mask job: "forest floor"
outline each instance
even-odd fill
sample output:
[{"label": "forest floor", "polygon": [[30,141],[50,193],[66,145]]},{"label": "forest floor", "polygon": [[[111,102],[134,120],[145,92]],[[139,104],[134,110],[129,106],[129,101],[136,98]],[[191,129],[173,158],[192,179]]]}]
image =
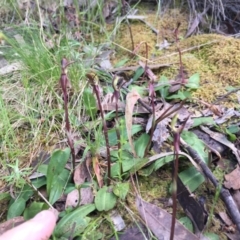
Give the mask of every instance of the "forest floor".
[{"label": "forest floor", "polygon": [[[164,13],[153,3],[141,3],[131,6],[121,6],[114,1],[85,5],[78,8],[74,5],[58,6],[53,3],[24,4],[10,3],[6,1],[1,9],[0,60],[0,138],[1,154],[0,201],[2,208],[0,234],[19,222],[30,219],[43,209],[54,208],[60,213],[59,220],[51,239],[136,239],[168,239],[172,231],[172,215],[177,207],[174,239],[200,239],[233,239],[238,236],[237,220],[231,213],[236,210],[239,217],[240,201],[238,178],[240,158],[240,60],[239,56],[240,40],[234,36],[212,33],[198,33],[199,26],[196,22],[189,23],[189,12],[175,6],[165,9]],[[221,189],[227,191],[235,204],[235,210],[222,198]],[[204,170],[209,169],[210,176]],[[176,168],[179,173],[174,175]]]}]

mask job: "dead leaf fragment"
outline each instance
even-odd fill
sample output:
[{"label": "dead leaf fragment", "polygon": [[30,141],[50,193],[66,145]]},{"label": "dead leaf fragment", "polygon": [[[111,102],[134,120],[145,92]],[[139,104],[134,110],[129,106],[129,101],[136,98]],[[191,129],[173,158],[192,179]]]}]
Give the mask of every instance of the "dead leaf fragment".
[{"label": "dead leaf fragment", "polygon": [[[65,207],[66,208],[70,206],[72,207],[76,207],[78,204],[83,205],[90,203],[92,203],[94,198],[92,188],[90,187],[86,188],[81,188],[80,193],[80,204],[79,201],[79,194],[77,189],[75,190],[74,190],[67,195]],[[86,160],[84,161],[76,167],[74,174],[74,183],[77,185],[79,185],[85,182],[91,182],[91,177],[86,165],[86,161],[88,160]]]},{"label": "dead leaf fragment", "polygon": [[115,210],[111,211],[110,216],[110,217],[114,225],[115,230],[118,231],[122,231],[126,226],[124,221],[122,217],[119,213],[118,211]]},{"label": "dead leaf fragment", "polygon": [[5,232],[23,223],[24,222],[25,222],[24,218],[22,216],[18,216],[18,217],[13,218],[0,224],[0,235],[1,235]]},{"label": "dead leaf fragment", "polygon": [[151,69],[152,68],[150,68],[144,63],[140,61],[139,60],[139,65],[144,69],[145,69],[147,75],[150,80],[156,82],[157,81],[157,77],[153,72]]},{"label": "dead leaf fragment", "polygon": [[12,73],[13,72],[15,72],[23,69],[22,63],[21,65],[19,62],[14,62],[16,63],[13,63],[9,65],[5,66],[0,69],[0,76]]},{"label": "dead leaf fragment", "polygon": [[236,169],[235,169],[230,173],[225,175],[225,179],[224,186],[229,189],[231,189],[231,188],[235,190],[236,190],[240,189],[240,180],[239,182],[240,176],[240,169],[238,165]]},{"label": "dead leaf fragment", "polygon": [[227,226],[229,226],[233,225],[233,223],[231,219],[229,217],[226,212],[219,212],[218,214],[223,221]]},{"label": "dead leaf fragment", "polygon": [[233,154],[234,154],[239,164],[240,164],[240,150],[236,148],[234,144],[228,140],[226,136],[223,134],[216,132],[212,131],[208,128],[203,126],[200,126],[201,130],[202,130],[211,136],[211,138],[212,138],[217,141],[221,143],[231,149]]},{"label": "dead leaf fragment", "polygon": [[92,159],[94,172],[96,175],[98,183],[100,188],[103,186],[103,180],[101,175],[100,166],[98,159],[98,158],[99,157],[96,156],[92,157]]},{"label": "dead leaf fragment", "polygon": [[159,50],[168,49],[171,44],[165,39],[160,43],[156,44],[156,46]]},{"label": "dead leaf fragment", "polygon": [[201,14],[197,14],[195,18],[192,22],[190,28],[189,28],[187,33],[186,36],[187,37],[191,36],[193,33],[198,27],[200,22],[201,22],[201,18],[202,18]]},{"label": "dead leaf fragment", "polygon": [[127,94],[126,101],[125,118],[126,122],[126,126],[127,134],[129,142],[132,152],[134,156],[135,157],[136,157],[136,153],[134,147],[132,137],[132,119],[134,106],[137,102],[140,97],[139,93],[135,90],[133,90]]},{"label": "dead leaf fragment", "polygon": [[166,118],[164,119],[158,123],[153,133],[152,141],[154,142],[155,146],[160,149],[162,146],[162,145],[167,139],[170,136],[169,131],[167,127],[168,123],[172,120],[170,118]]},{"label": "dead leaf fragment", "polygon": [[239,240],[239,234],[240,236],[239,232],[237,232],[233,234],[231,233],[225,233],[225,234],[228,238],[230,240]]},{"label": "dead leaf fragment", "polygon": [[150,235],[147,228],[140,222],[139,222],[128,228],[124,231],[119,234],[118,234],[117,238],[115,237],[113,237],[109,240],[117,240],[115,239],[124,240],[143,240],[150,239]]},{"label": "dead leaf fragment", "polygon": [[[142,218],[146,223],[147,226],[154,234],[159,240],[168,240],[170,236],[171,223],[172,217],[168,212],[152,204],[146,202],[141,199],[138,195],[136,201],[137,208]],[[175,228],[174,239],[183,240],[189,239],[193,240],[197,240],[199,238],[187,230],[182,224],[177,221],[176,220]]]},{"label": "dead leaf fragment", "polygon": [[184,210],[186,214],[191,220],[194,224],[195,234],[198,234],[202,232],[204,228],[207,221],[208,215],[201,203],[195,199],[195,198],[191,196],[191,193],[182,182],[180,178],[178,176],[177,181],[177,197],[178,201]]}]

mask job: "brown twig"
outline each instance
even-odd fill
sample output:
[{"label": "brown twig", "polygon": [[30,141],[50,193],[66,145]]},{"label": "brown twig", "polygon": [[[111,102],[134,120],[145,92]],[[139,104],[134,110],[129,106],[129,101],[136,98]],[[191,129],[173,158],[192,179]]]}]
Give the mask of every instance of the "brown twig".
[{"label": "brown twig", "polygon": [[221,186],[219,186],[219,184],[217,180],[207,165],[201,158],[198,154],[196,150],[195,150],[190,146],[181,138],[180,139],[181,145],[187,150],[189,154],[194,160],[201,168],[206,178],[207,178],[212,182],[216,189],[220,189],[220,195],[226,206],[234,223],[235,223],[239,232],[240,232],[240,213],[237,206],[230,193],[229,190]]},{"label": "brown twig", "polygon": [[219,102],[224,100],[225,98],[234,93],[240,90],[240,87],[236,88],[221,96],[217,98],[217,100],[212,103],[215,104],[219,103]]},{"label": "brown twig", "polygon": [[[146,110],[148,110],[149,113],[152,113],[152,108],[147,104],[140,99],[138,99],[137,102],[143,106]],[[128,88],[127,90],[127,88],[123,86],[124,87],[122,87],[125,91],[130,92]]]},{"label": "brown twig", "polygon": [[[129,31],[130,35],[130,36],[132,47],[132,52],[133,52],[135,47],[134,44],[133,35],[131,27],[128,19],[127,16],[125,18]],[[126,7],[127,4],[125,0],[120,1],[122,2],[122,11],[123,15],[126,15]]]},{"label": "brown twig", "polygon": [[180,143],[180,136],[190,116],[191,115],[188,116],[182,125],[181,128],[177,129],[175,127],[177,119],[177,115],[176,114],[172,121],[171,127],[173,132],[174,144],[174,152],[175,160],[173,166],[173,173],[172,177],[173,181],[172,193],[173,205],[172,220],[171,225],[170,240],[173,240],[174,238],[175,227],[177,208],[177,183],[178,173],[179,163]]},{"label": "brown twig", "polygon": [[[109,72],[114,72],[129,71],[135,71],[139,68],[139,64],[138,66],[122,67],[111,69],[107,71]],[[168,67],[172,65],[174,63],[169,63],[171,64],[152,64],[148,65],[148,68],[153,69],[157,69],[165,67]]]},{"label": "brown twig", "polygon": [[[121,138],[119,128],[118,110],[118,103],[120,96],[120,90],[122,86],[124,83],[123,79],[115,75],[112,81],[112,86],[114,90],[112,101],[115,97],[116,102],[115,106],[116,114],[115,120],[116,124],[116,133],[118,141],[118,151],[122,150],[121,149]],[[120,170],[120,171],[121,176],[123,172],[122,165],[121,163]]]},{"label": "brown twig", "polygon": [[[180,149],[180,135],[189,117],[188,117],[182,126],[179,130],[176,130],[175,125],[177,118],[172,119],[172,127],[174,139],[174,144],[175,160],[173,168],[173,188],[172,192],[173,204],[173,208],[172,219],[170,236],[170,240],[174,240],[175,224],[176,220],[177,202],[177,185],[178,165],[178,157]],[[182,85],[184,82],[184,71],[182,59],[182,54],[181,50],[179,46],[179,37],[178,39],[179,32],[179,28],[181,24],[179,21],[176,28],[174,31],[174,35],[176,43],[179,56],[179,72],[181,83]]]},{"label": "brown twig", "polygon": [[187,99],[184,99],[177,108],[172,110],[173,111],[169,111],[175,106],[173,105],[171,106],[167,109],[166,110],[160,117],[156,120],[154,128],[160,121],[161,121],[165,118],[169,117],[171,115],[175,112],[176,112],[181,109],[186,100]]},{"label": "brown twig", "polygon": [[179,46],[179,37],[178,39],[179,32],[179,28],[181,24],[182,23],[178,22],[177,25],[176,29],[174,31],[174,35],[177,47],[177,49],[179,56],[179,72],[181,80],[181,83],[185,82],[184,81],[184,74],[183,70],[184,70],[182,59],[182,54],[181,50]]},{"label": "brown twig", "polygon": [[97,98],[97,100],[99,108],[102,121],[103,126],[103,130],[106,143],[107,158],[108,174],[107,184],[110,185],[111,175],[111,161],[110,150],[110,146],[108,136],[107,125],[104,116],[104,114],[101,102],[100,96],[100,92],[98,82],[98,78],[96,74],[94,73],[91,73],[87,74],[88,79],[90,83],[93,88],[93,90]]},{"label": "brown twig", "polygon": [[74,148],[74,143],[72,135],[71,130],[69,119],[68,108],[68,95],[67,91],[70,86],[70,82],[67,76],[67,67],[73,62],[68,62],[67,59],[63,58],[61,62],[61,70],[60,85],[62,89],[63,93],[64,102],[65,118],[65,126],[68,143],[71,151],[72,161],[73,175],[75,170],[75,166],[76,158]]}]

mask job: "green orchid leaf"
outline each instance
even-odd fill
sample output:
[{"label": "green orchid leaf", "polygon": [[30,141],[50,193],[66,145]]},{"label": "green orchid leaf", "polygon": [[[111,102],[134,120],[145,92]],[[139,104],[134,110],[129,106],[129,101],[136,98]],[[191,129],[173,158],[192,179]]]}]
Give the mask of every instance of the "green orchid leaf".
[{"label": "green orchid leaf", "polygon": [[46,185],[47,179],[46,181],[46,177],[40,177],[31,181],[32,185],[36,187],[37,189],[45,185]]},{"label": "green orchid leaf", "polygon": [[[26,184],[25,184],[18,197],[18,198],[22,198],[26,201],[27,201],[32,197],[34,193],[33,189],[30,185]],[[36,187],[37,189],[45,185],[46,185],[46,177],[41,177],[36,179],[35,179],[31,181],[32,185]]]},{"label": "green orchid leaf", "polygon": [[113,188],[113,193],[117,196],[123,200],[125,200],[127,194],[129,190],[129,183],[117,183]]},{"label": "green orchid leaf", "polygon": [[[138,158],[136,159],[132,159],[133,165],[129,170],[130,170],[129,172],[132,174],[134,174],[146,165],[148,161],[148,158]],[[123,166],[123,172],[125,169],[125,172],[128,171],[128,170],[127,171],[124,165]]]},{"label": "green orchid leaf", "polygon": [[83,206],[81,206],[73,210],[72,212],[68,213],[60,220],[55,228],[54,233],[53,235],[58,239],[64,237],[68,239],[69,239],[69,237],[73,238],[80,235],[85,229],[88,225],[90,221],[90,218],[86,216],[95,210],[95,205],[93,204],[87,204]]},{"label": "green orchid leaf", "polygon": [[[195,191],[205,180],[203,176],[200,172],[197,171],[195,167],[190,167],[184,171],[179,174],[179,176],[184,184],[184,185],[188,187],[191,192]],[[202,140],[199,139],[196,134],[193,133],[188,131],[183,131],[181,135],[181,136],[186,143],[190,146],[197,152],[199,157],[207,164],[208,164],[208,153],[206,150],[205,145]]]},{"label": "green orchid leaf", "polygon": [[113,209],[116,204],[117,200],[117,198],[115,194],[113,192],[113,188],[111,187],[103,186],[97,193],[95,199],[95,204],[98,211],[107,211]]},{"label": "green orchid leaf", "polygon": [[21,215],[23,212],[26,206],[26,200],[22,198],[17,198],[11,205],[8,211],[7,216],[7,220],[8,220]]},{"label": "green orchid leaf", "polygon": [[200,75],[197,73],[196,73],[192,75],[189,79],[187,83],[187,84],[184,85],[187,87],[193,89],[198,89],[200,85],[199,86],[200,80]]},{"label": "green orchid leaf", "polygon": [[174,156],[173,155],[169,155],[169,156],[162,157],[156,160],[150,165],[144,168],[139,170],[138,173],[140,175],[145,176],[149,176],[152,172],[157,170],[167,163],[168,163],[174,160]]},{"label": "green orchid leaf", "polygon": [[148,92],[146,91],[146,87],[144,85],[142,86],[135,85],[131,85],[128,87],[129,91],[133,91],[134,90],[138,92],[141,97],[146,96],[147,96]]},{"label": "green orchid leaf", "polygon": [[61,197],[64,192],[65,186],[66,186],[69,179],[70,173],[68,170],[64,169],[63,169],[61,173],[53,179],[51,183],[51,187],[49,197],[49,201],[52,205],[53,204]]},{"label": "green orchid leaf", "polygon": [[92,91],[90,88],[85,88],[84,92],[83,93],[83,100],[84,108],[86,111],[86,113],[89,117],[94,118],[95,114],[96,116],[97,110],[97,105],[96,100]]},{"label": "green orchid leaf", "polygon": [[144,154],[149,141],[150,137],[148,134],[144,133],[135,141],[134,146],[135,144],[135,149],[137,156],[141,158],[144,157]]},{"label": "green orchid leaf", "polygon": [[43,210],[47,210],[49,207],[46,203],[40,202],[32,202],[30,206],[27,208],[25,210],[23,215],[25,220],[28,220],[32,218],[41,211]]},{"label": "green orchid leaf", "polygon": [[[115,145],[118,143],[118,139],[116,134],[116,130],[114,129],[112,129],[108,131],[108,135],[109,141],[110,146],[114,146]],[[123,141],[127,141],[128,137],[127,139],[127,133],[125,121],[122,125],[122,127],[120,129],[120,134],[123,139],[121,140]],[[133,135],[139,132],[143,129],[141,125],[133,125],[132,128],[132,135]],[[104,145],[103,143],[102,145]]]},{"label": "green orchid leaf", "polygon": [[229,126],[227,129],[230,133],[234,134],[240,132],[240,127],[235,125],[231,125],[233,126]]},{"label": "green orchid leaf", "polygon": [[[110,152],[111,157],[111,161],[114,162],[116,162],[119,158],[119,152],[118,150],[114,150]],[[124,159],[128,159],[132,158],[132,155],[130,151],[125,150],[121,150],[121,158]],[[125,147],[127,146],[122,146],[122,148]]]},{"label": "green orchid leaf", "polygon": [[232,142],[236,141],[237,138],[235,134],[233,134],[227,129],[225,129],[226,134],[227,134],[230,141]]},{"label": "green orchid leaf", "polygon": [[22,198],[26,201],[28,201],[30,198],[34,193],[34,192],[31,186],[30,186],[26,184],[25,184],[18,197],[18,198]]},{"label": "green orchid leaf", "polygon": [[142,75],[144,73],[144,69],[141,67],[139,67],[136,71],[133,77],[133,82],[137,81]]},{"label": "green orchid leaf", "polygon": [[[123,160],[122,161],[122,165],[123,173],[125,174],[129,174],[129,173],[133,174],[135,173],[144,167],[148,161],[148,159],[146,158],[128,158]],[[111,168],[111,176],[114,177],[120,176],[120,165],[117,161],[117,163],[113,164]]]},{"label": "green orchid leaf", "polygon": [[178,99],[183,100],[190,97],[191,95],[191,93],[187,91],[178,91],[177,94],[174,94],[170,96],[167,96],[166,99]]},{"label": "green orchid leaf", "polygon": [[159,83],[160,86],[158,87],[153,88],[156,90],[154,91],[159,91],[161,97],[164,99],[169,95],[169,89],[171,85],[170,83],[169,85],[169,81],[167,77],[163,76],[161,76]]},{"label": "green orchid leaf", "polygon": [[70,182],[68,182],[66,187],[65,188],[64,194],[66,194],[66,195],[70,193],[71,192],[76,189],[76,185]]},{"label": "green orchid leaf", "polygon": [[52,188],[52,184],[54,180],[55,179],[61,174],[64,169],[67,162],[70,156],[70,148],[67,148],[63,150],[58,150],[54,151],[52,155],[48,166],[47,173],[47,193],[49,196]]},{"label": "green orchid leaf", "polygon": [[203,161],[207,164],[208,164],[208,151],[207,153],[206,148],[204,142],[198,138],[198,136],[192,132],[188,131],[183,131],[181,135],[181,136],[185,142],[195,150]]},{"label": "green orchid leaf", "polygon": [[200,139],[199,139],[197,135],[192,132],[184,131],[183,131],[181,135],[181,136],[185,142],[195,150],[198,154],[201,159],[207,164],[208,164],[208,151],[206,149],[204,142]]},{"label": "green orchid leaf", "polygon": [[0,193],[0,203],[2,201],[6,201],[11,199],[11,195],[8,193]]},{"label": "green orchid leaf", "polygon": [[202,117],[198,118],[193,118],[193,121],[192,128],[202,125],[214,125],[215,123],[212,117]]},{"label": "green orchid leaf", "polygon": [[166,156],[162,158],[159,158],[161,159],[155,161],[154,164],[154,168],[155,172],[157,170],[167,163],[168,163],[174,160],[174,155],[168,155],[170,156]]},{"label": "green orchid leaf", "polygon": [[187,217],[183,217],[177,220],[180,222],[184,227],[185,225],[185,229],[186,228],[191,232],[193,233],[193,229],[194,231],[192,220],[191,222],[190,218]]},{"label": "green orchid leaf", "polygon": [[40,167],[37,168],[37,172],[41,173],[45,175],[47,175],[47,173],[48,165],[46,164],[42,164],[38,166]]},{"label": "green orchid leaf", "polygon": [[219,236],[214,233],[205,232],[203,235],[209,240],[220,240]]},{"label": "green orchid leaf", "polygon": [[89,182],[85,182],[81,184],[80,187],[81,188],[88,188],[93,186],[93,183]]},{"label": "green orchid leaf", "polygon": [[125,58],[116,63],[114,67],[116,68],[124,66],[129,60],[129,58]]},{"label": "green orchid leaf", "polygon": [[194,192],[205,180],[204,176],[199,172],[197,171],[195,167],[191,167],[185,170],[180,173],[179,172],[179,176],[185,186],[192,192]]},{"label": "green orchid leaf", "polygon": [[150,176],[154,170],[154,163],[150,164],[150,165],[139,170],[138,173],[140,175],[146,177]]}]

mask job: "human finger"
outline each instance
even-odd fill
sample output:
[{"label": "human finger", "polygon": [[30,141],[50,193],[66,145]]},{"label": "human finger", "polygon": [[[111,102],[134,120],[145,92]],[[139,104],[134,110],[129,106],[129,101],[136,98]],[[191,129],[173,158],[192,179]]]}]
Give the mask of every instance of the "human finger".
[{"label": "human finger", "polygon": [[0,240],[17,240],[15,239],[22,240],[30,240],[28,239],[35,240],[48,240],[51,235],[53,231],[56,224],[57,218],[56,213],[55,215],[53,211],[48,210],[44,210],[38,214],[32,219],[8,231],[2,235],[0,236]]}]

